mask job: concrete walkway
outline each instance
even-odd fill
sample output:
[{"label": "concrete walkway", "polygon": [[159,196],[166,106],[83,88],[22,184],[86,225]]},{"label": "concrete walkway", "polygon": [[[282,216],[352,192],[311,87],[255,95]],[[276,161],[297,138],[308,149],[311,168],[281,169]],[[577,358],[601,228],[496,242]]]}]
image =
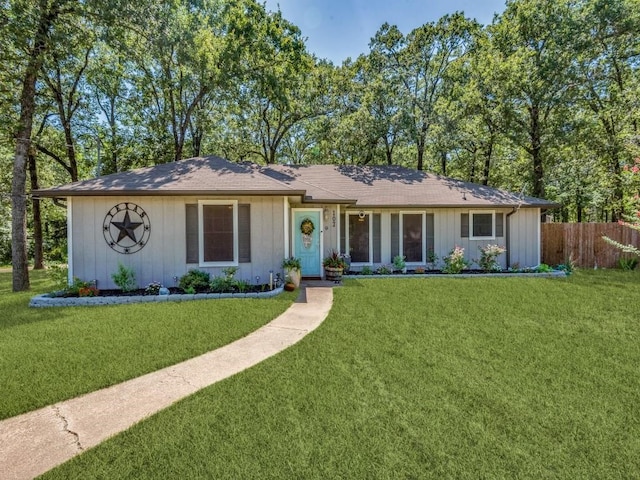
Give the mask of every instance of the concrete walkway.
[{"label": "concrete walkway", "polygon": [[309,286],[301,289],[300,298],[288,310],[271,322],[245,337],[221,348],[173,366],[107,388],[14,417],[0,421],[0,477],[4,480],[33,478],[64,462],[187,396],[256,364],[294,344],[321,324],[331,309],[333,294],[331,287]]}]

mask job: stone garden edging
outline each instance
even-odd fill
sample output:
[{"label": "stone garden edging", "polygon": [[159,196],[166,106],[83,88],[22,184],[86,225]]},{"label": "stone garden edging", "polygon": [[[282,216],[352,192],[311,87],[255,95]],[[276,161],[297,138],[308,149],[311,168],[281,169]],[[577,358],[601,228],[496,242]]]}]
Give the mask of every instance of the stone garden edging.
[{"label": "stone garden edging", "polygon": [[211,299],[232,298],[269,298],[282,293],[284,287],[278,287],[273,290],[265,292],[237,293],[211,293],[189,294],[151,295],[124,296],[82,297],[49,297],[47,293],[35,296],[30,300],[29,306],[38,308],[49,307],[112,305],[140,303],[176,302]]},{"label": "stone garden edging", "polygon": [[533,272],[511,273],[507,272],[503,273],[464,273],[456,274],[436,273],[414,274],[390,274],[350,275],[346,274],[341,278],[346,279],[359,279],[382,278],[467,278],[490,277],[564,277],[568,274],[564,271],[557,270],[550,272]]}]

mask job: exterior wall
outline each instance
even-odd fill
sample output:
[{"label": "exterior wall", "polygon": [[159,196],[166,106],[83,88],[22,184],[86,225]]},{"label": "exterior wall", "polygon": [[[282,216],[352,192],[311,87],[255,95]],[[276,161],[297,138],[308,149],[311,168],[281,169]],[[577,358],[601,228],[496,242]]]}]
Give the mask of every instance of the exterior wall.
[{"label": "exterior wall", "polygon": [[511,242],[511,267],[517,264],[521,267],[536,266],[541,263],[541,213],[540,209],[521,209],[510,217],[511,224],[510,228]]},{"label": "exterior wall", "polygon": [[[507,234],[507,221],[510,221],[510,256],[511,266],[518,264],[522,267],[529,266],[537,266],[540,262],[540,237],[539,233],[540,223],[540,209],[520,209],[507,220],[506,216],[513,210],[509,209],[495,209],[496,214],[500,212],[505,213],[505,220],[504,233]],[[449,253],[452,248],[456,245],[464,247],[466,260],[471,261],[480,257],[479,248],[490,244],[497,244],[501,246],[506,246],[506,236],[497,238],[493,240],[473,240],[461,237],[461,213],[468,213],[469,209],[444,209],[436,211],[434,222],[435,232],[435,252],[441,258]],[[506,255],[501,255],[499,259],[502,267],[506,269]],[[478,268],[475,263],[472,268]]]},{"label": "exterior wall", "polygon": [[[366,209],[374,213],[380,213],[382,234],[381,249],[381,264],[391,264],[391,215],[407,212],[434,214],[434,251],[439,259],[439,266],[442,266],[442,258],[447,255],[456,246],[464,247],[465,257],[469,262],[480,257],[479,248],[490,244],[497,244],[501,246],[506,246],[506,236],[498,237],[491,240],[473,240],[461,237],[461,214],[484,209],[438,208],[440,209]],[[521,209],[510,217],[510,256],[511,266],[518,264],[522,267],[539,265],[540,261],[540,209]],[[507,232],[507,216],[513,209],[485,209],[505,214],[504,236]],[[501,255],[499,260],[503,268],[506,268],[506,255]],[[475,262],[471,268],[478,268]]]},{"label": "exterior wall", "polygon": [[[221,197],[76,197],[69,199],[70,274],[87,281],[98,280],[98,289],[117,288],[110,277],[120,262],[134,269],[138,285],[142,287],[155,280],[166,286],[175,286],[174,276],[178,278],[192,268],[203,270],[213,275],[221,275],[223,267],[201,267],[197,264],[186,264],[186,232],[185,205],[208,199],[221,199]],[[322,208],[321,225],[323,240],[323,258],[334,250],[342,251],[339,244],[340,232],[340,215],[346,208],[328,204],[300,204],[299,199],[278,197],[231,197],[223,199],[251,205],[251,263],[239,263],[238,277],[256,284],[256,277],[260,276],[260,283],[268,282],[269,272],[282,273],[281,261],[291,250],[291,208]],[[463,247],[468,261],[479,257],[478,247],[490,244],[506,245],[506,236],[491,240],[473,240],[461,237],[461,213],[468,213],[469,209],[452,209],[372,209],[367,211],[381,214],[381,264],[391,264],[391,214],[403,212],[422,212],[434,215],[434,251],[441,260],[456,245]],[[102,226],[106,213],[115,205],[125,201],[135,203],[145,210],[150,219],[151,233],[147,245],[135,254],[121,254],[111,249],[104,240]],[[510,217],[510,253],[511,265],[532,266],[540,264],[540,209],[521,209]],[[506,216],[512,209],[495,209],[504,214],[506,235]],[[501,255],[500,262],[506,268],[506,255]]]},{"label": "exterior wall", "polygon": [[[157,280],[166,286],[175,286],[174,277],[180,277],[193,267],[220,276],[223,267],[200,267],[196,264],[186,264],[186,232],[185,205],[208,199],[222,199],[219,197],[75,197],[71,199],[70,260],[71,274],[83,280],[98,280],[98,288],[104,289],[117,288],[110,277],[116,270],[119,262],[134,269],[139,288]],[[227,197],[223,200],[237,200],[241,203],[251,204],[251,263],[240,263],[237,277],[256,284],[256,276],[260,276],[260,283],[268,283],[270,270],[276,273],[281,271],[280,265],[284,254],[284,202],[282,197]],[[147,245],[138,252],[131,254],[121,254],[110,248],[105,241],[102,230],[103,221],[110,208],[124,201],[135,203],[145,210],[150,220],[151,230]]]}]

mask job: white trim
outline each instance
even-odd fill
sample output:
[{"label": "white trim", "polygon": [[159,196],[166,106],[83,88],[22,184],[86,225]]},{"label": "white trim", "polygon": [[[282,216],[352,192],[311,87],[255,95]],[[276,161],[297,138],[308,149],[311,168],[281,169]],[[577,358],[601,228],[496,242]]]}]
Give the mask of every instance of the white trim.
[{"label": "white trim", "polygon": [[289,219],[290,211],[289,213],[290,206],[289,202],[288,197],[284,196],[283,199],[283,218],[284,232],[283,236],[284,242],[284,258],[289,258],[290,254],[289,255],[290,250],[289,227]]},{"label": "white trim", "polygon": [[349,230],[349,216],[357,216],[361,213],[364,213],[364,215],[369,217],[369,262],[351,262],[351,266],[363,266],[367,265],[372,266],[373,264],[373,220],[372,218],[373,212],[368,210],[367,211],[359,210],[357,211],[345,211],[345,254],[351,255],[350,249]]},{"label": "white trim", "polygon": [[67,251],[68,259],[67,263],[68,275],[68,285],[71,285],[73,282],[73,275],[74,277],[73,268],[73,216],[72,201],[72,197],[67,197],[67,244],[68,242]]},{"label": "white trim", "polygon": [[[198,214],[199,258],[199,267],[219,267],[238,266],[239,264],[238,225],[238,200],[198,200]],[[203,219],[203,205],[227,205],[232,206],[233,210],[233,261],[211,262],[204,262],[204,242]]]},{"label": "white trim", "polygon": [[337,250],[341,253],[346,254],[346,252],[342,252],[341,250],[340,237],[341,232],[340,223],[340,206],[338,203],[336,206],[336,242],[338,247]]},{"label": "white trim", "polygon": [[292,208],[291,211],[291,251],[291,255],[295,257],[296,255],[295,247],[296,243],[294,239],[298,232],[296,230],[295,232],[296,226],[294,219],[296,212],[319,212],[320,224],[318,234],[320,244],[319,247],[319,265],[320,277],[324,277],[324,271],[322,263],[324,252],[324,235],[322,234],[324,230],[323,217],[323,208]]},{"label": "white trim", "polygon": [[[496,214],[495,210],[469,210],[469,240],[496,240],[495,232],[496,234],[495,222]],[[491,236],[479,236],[477,237],[473,235],[473,214],[492,214],[492,232]]]},{"label": "white trim", "polygon": [[422,241],[422,247],[421,251],[422,257],[421,261],[415,262],[406,262],[407,265],[421,265],[426,263],[426,211],[399,211],[399,233],[398,231],[399,239],[399,255],[404,257],[403,245],[404,233],[404,225],[403,215],[422,215],[422,235],[421,233]]},{"label": "white trim", "polygon": [[541,210],[539,207],[537,210],[536,208],[537,214],[537,237],[538,241],[537,250],[537,265],[541,265],[541,250],[542,246],[541,237]]}]

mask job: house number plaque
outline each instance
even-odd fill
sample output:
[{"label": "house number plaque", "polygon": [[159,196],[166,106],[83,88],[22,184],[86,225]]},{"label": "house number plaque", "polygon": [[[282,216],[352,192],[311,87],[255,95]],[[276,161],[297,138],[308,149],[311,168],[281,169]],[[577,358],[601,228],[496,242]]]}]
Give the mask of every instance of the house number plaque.
[{"label": "house number plaque", "polygon": [[118,253],[127,254],[135,253],[142,249],[147,243],[150,235],[150,224],[148,216],[144,210],[135,203],[127,202],[122,202],[111,208],[106,215],[103,224],[103,232],[105,240],[110,247]]}]

